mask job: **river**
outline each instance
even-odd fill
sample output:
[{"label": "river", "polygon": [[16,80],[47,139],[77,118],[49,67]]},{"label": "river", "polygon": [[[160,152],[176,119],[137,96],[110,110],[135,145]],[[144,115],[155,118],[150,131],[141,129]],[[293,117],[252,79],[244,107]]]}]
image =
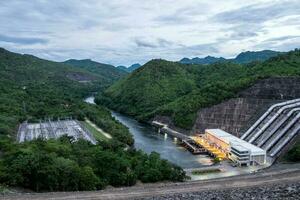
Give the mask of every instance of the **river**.
[{"label": "river", "polygon": [[[112,111],[111,112],[112,116],[124,125],[129,128],[130,133],[133,135],[135,142],[134,144],[135,148],[140,149],[147,153],[154,151],[160,154],[162,158],[166,159],[173,163],[174,163],[183,168],[198,168],[203,166],[212,164],[211,160],[208,156],[204,155],[194,155],[192,154],[184,148],[178,145],[174,139],[166,135],[160,134],[152,127],[149,125],[139,122],[132,118],[122,114]],[[94,104],[94,97],[89,97],[84,100],[88,103]]]}]

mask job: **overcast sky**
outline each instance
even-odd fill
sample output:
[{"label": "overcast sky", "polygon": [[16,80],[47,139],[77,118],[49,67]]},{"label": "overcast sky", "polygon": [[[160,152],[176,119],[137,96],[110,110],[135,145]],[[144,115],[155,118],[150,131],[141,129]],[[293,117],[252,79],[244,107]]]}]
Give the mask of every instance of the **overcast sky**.
[{"label": "overcast sky", "polygon": [[171,60],[179,60],[184,57],[202,57],[207,55],[228,57],[232,57],[242,51],[249,50],[259,50],[268,49],[286,51],[300,47],[300,0],[225,0],[105,0],[0,0],[0,46],[16,52],[31,54],[51,60],[61,61],[71,58],[81,59],[88,58],[98,61],[115,65],[128,65],[138,62],[142,64],[153,58],[161,58]]}]

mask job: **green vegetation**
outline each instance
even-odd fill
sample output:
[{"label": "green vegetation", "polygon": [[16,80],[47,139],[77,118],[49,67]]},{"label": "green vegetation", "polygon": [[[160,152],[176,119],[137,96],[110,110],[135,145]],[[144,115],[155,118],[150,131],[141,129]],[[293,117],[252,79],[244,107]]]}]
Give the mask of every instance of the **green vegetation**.
[{"label": "green vegetation", "polygon": [[47,117],[51,117],[55,118],[59,117],[70,116],[76,117],[81,120],[87,117],[105,131],[109,132],[113,136],[118,140],[130,145],[133,144],[133,140],[126,127],[123,126],[112,118],[109,111],[105,108],[100,106],[88,105],[81,101],[85,96],[95,91],[100,91],[107,87],[115,79],[109,77],[108,73],[106,79],[96,74],[93,74],[86,70],[55,62],[48,61],[29,55],[22,55],[10,52],[0,48],[0,99],[1,103],[0,108],[0,135],[5,135],[14,136],[16,132],[19,123],[25,120],[34,121]]},{"label": "green vegetation", "polygon": [[180,63],[185,64],[210,64],[224,62],[232,62],[241,64],[244,63],[250,63],[256,61],[264,61],[272,57],[274,57],[278,55],[284,53],[270,50],[264,50],[262,51],[251,51],[243,52],[237,55],[236,58],[232,59],[226,59],[222,57],[215,57],[209,56],[202,58],[196,57],[191,59],[187,58],[184,58],[179,61]]},{"label": "green vegetation", "polygon": [[83,139],[73,143],[70,137],[64,136],[59,139],[46,141],[40,139],[30,142],[20,144],[16,144],[11,140],[2,137],[0,141],[0,151],[4,152],[0,160],[0,182],[10,186],[19,186],[28,188],[37,191],[62,191],[85,190],[92,190],[101,189],[108,185],[117,186],[130,186],[135,184],[138,179],[144,182],[154,182],[162,180],[181,181],[185,178],[185,174],[182,169],[171,164],[165,160],[160,159],[159,154],[155,153],[148,155],[140,151],[132,150],[124,151],[124,146],[119,145],[114,142],[109,143],[101,142],[97,145],[93,145]]},{"label": "green vegetation", "polygon": [[124,66],[118,66],[117,68],[119,69],[127,72],[130,73],[137,69],[141,67],[142,66],[138,63],[134,64],[128,67],[128,68]]},{"label": "green vegetation", "polygon": [[[105,107],[84,103],[83,98],[93,92],[104,90],[114,79],[108,73],[105,79],[97,73],[92,73],[84,68],[73,67],[65,64],[43,60],[29,55],[21,55],[0,49],[0,143],[0,185],[25,187],[36,191],[79,190],[88,190],[101,189],[107,185],[120,186],[134,185],[137,180],[145,182],[152,182],[164,180],[177,181],[182,181],[185,177],[183,170],[161,159],[158,154],[154,153],[147,155],[131,148],[134,142],[133,138],[126,127],[114,119]],[[72,116],[83,122],[86,118],[111,135],[112,139],[105,141],[99,140],[98,145],[92,145],[86,141],[70,142],[70,138],[64,136],[58,140],[52,140],[46,141],[40,140],[18,144],[14,141],[19,123],[25,120],[34,121],[48,117],[56,118],[66,116]]]},{"label": "green vegetation", "polygon": [[300,143],[298,142],[297,144],[293,146],[293,148],[289,150],[286,154],[284,158],[286,161],[293,162],[299,162],[300,160]]},{"label": "green vegetation", "polygon": [[219,169],[207,169],[203,170],[199,169],[201,170],[193,170],[192,173],[194,175],[202,175],[212,173],[217,173],[222,171]]},{"label": "green vegetation", "polygon": [[132,115],[151,112],[156,108],[167,103],[172,101],[178,97],[189,93],[194,89],[196,89],[195,76],[180,65],[176,63],[160,60],[154,60],[136,70],[131,74],[110,87],[106,92],[102,99],[96,98],[97,103],[104,100],[106,104],[113,108],[117,108],[118,111],[125,112]]},{"label": "green vegetation", "polygon": [[93,61],[89,59],[79,60],[71,59],[64,62],[65,64],[82,69],[84,69],[88,71],[101,77],[101,79],[105,80],[109,83],[111,84],[113,82],[121,78],[127,74],[127,72],[111,65],[100,63]]},{"label": "green vegetation", "polygon": [[193,126],[196,116],[197,111],[202,108],[214,105],[230,98],[236,97],[238,92],[250,86],[260,79],[278,76],[300,76],[300,50],[291,51],[291,52],[274,57],[264,62],[252,63],[244,65],[227,62],[228,63],[219,63],[208,65],[188,65],[160,60],[152,60],[126,77],[117,82],[96,98],[96,103],[106,105],[113,109],[133,116],[142,121],[146,121],[157,115],[161,115],[170,116],[175,124],[179,127],[189,129]]},{"label": "green vegetation", "polygon": [[108,139],[104,134],[103,132],[99,131],[89,123],[85,121],[84,121],[82,122],[81,122],[87,129],[88,130],[92,133],[96,140],[105,141]]}]

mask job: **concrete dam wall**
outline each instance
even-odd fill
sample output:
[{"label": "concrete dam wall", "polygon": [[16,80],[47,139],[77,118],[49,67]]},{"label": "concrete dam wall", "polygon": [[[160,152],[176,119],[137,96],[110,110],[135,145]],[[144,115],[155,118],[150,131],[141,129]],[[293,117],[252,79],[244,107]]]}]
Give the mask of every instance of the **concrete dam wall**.
[{"label": "concrete dam wall", "polygon": [[290,99],[300,98],[300,77],[278,77],[276,78],[270,78],[259,81],[247,89],[239,93],[237,98],[233,98],[219,104],[199,110],[195,124],[193,128],[193,132],[203,133],[205,129],[219,128],[231,133],[239,137],[267,110],[270,105]]}]

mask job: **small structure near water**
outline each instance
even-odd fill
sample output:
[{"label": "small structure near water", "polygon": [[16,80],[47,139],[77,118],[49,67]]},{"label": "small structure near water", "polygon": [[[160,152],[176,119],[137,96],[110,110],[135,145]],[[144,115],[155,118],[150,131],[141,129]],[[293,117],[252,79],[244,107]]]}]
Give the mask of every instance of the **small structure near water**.
[{"label": "small structure near water", "polygon": [[21,124],[20,124],[17,137],[17,140],[20,144],[21,142],[30,141],[38,138],[49,139],[54,138],[58,138],[64,135],[67,135],[73,137],[76,141],[80,138],[84,139],[91,142],[92,144],[96,144],[97,142],[95,138],[93,136],[79,121],[71,119],[68,119],[53,121],[49,119],[47,120],[41,121],[41,119],[39,123],[29,123],[26,121]]},{"label": "small structure near water", "polygon": [[181,145],[183,146],[191,152],[191,153],[196,155],[197,154],[206,154],[208,153],[206,149],[198,145],[193,139],[188,139],[190,140],[182,140],[182,141]]},{"label": "small structure near water", "polygon": [[156,121],[152,121],[152,125],[158,128],[158,133],[164,133],[172,136],[180,140],[182,145],[193,154],[207,154],[220,160],[230,159],[231,160],[240,166],[247,165],[245,166],[254,165],[262,165],[266,164],[266,151],[237,137],[234,136],[220,129],[207,129],[203,135],[188,136],[171,129],[165,124]]}]

